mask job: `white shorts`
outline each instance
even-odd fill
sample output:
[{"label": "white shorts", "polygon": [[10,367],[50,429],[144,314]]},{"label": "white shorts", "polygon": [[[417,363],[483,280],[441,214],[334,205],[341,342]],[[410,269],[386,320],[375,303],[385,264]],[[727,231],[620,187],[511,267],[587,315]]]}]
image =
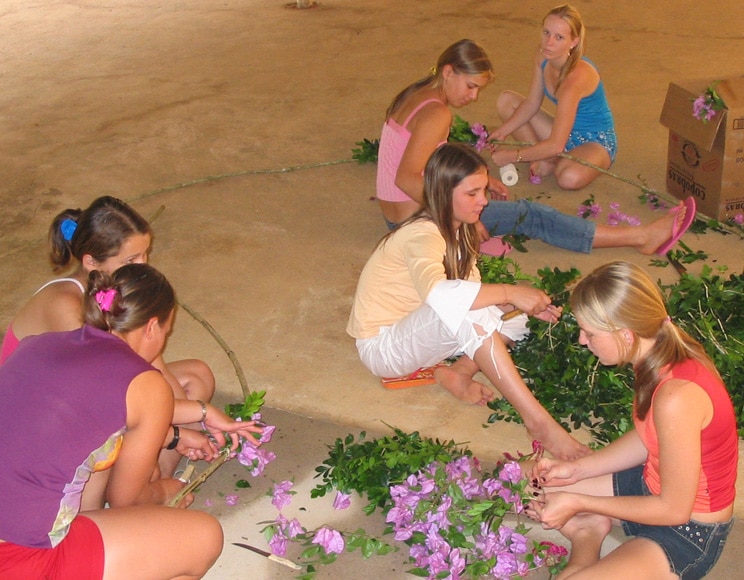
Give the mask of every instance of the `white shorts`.
[{"label": "white shorts", "polygon": [[361,360],[374,375],[381,377],[397,377],[409,374],[420,368],[432,366],[451,356],[463,353],[472,359],[485,340],[496,332],[516,342],[528,335],[529,331],[526,326],[527,315],[521,314],[505,322],[500,319],[504,312],[495,306],[469,311],[460,327],[454,335],[429,306],[424,305],[393,325],[380,328],[379,336],[355,340]]}]

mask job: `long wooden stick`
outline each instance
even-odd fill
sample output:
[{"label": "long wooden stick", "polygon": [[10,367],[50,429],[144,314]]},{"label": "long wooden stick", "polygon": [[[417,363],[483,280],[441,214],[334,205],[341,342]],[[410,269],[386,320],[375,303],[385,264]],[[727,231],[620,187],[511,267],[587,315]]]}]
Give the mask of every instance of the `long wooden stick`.
[{"label": "long wooden stick", "polygon": [[241,386],[244,399],[249,396],[251,392],[249,388],[241,365],[234,352],[209,322],[205,319],[197,312],[187,304],[179,301],[179,305],[185,310],[209,332],[223,349],[232,363]]},{"label": "long wooden stick", "polygon": [[175,507],[190,493],[203,483],[220,467],[230,459],[230,448],[226,448],[221,451],[219,456],[200,474],[187,485],[175,496],[171,500],[167,505],[170,507]]}]

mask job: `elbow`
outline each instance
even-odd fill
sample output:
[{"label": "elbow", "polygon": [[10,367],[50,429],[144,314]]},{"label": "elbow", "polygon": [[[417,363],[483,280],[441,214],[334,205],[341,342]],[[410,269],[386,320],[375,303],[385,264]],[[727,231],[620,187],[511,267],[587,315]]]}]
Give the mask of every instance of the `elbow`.
[{"label": "elbow", "polygon": [[671,508],[665,511],[664,522],[660,523],[660,525],[672,526],[676,526],[684,524],[691,520],[692,512],[692,508],[690,507],[686,508],[669,506]]}]

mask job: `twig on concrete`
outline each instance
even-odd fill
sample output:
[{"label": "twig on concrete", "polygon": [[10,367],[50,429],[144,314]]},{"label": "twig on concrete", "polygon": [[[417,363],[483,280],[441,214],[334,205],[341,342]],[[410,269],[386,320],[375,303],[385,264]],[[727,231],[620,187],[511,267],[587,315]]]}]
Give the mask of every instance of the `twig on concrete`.
[{"label": "twig on concrete", "polygon": [[232,363],[241,386],[243,397],[246,398],[251,392],[249,388],[242,368],[234,352],[214,328],[211,324],[192,308],[184,302],[178,301],[178,304],[185,310],[208,331],[223,349]]}]

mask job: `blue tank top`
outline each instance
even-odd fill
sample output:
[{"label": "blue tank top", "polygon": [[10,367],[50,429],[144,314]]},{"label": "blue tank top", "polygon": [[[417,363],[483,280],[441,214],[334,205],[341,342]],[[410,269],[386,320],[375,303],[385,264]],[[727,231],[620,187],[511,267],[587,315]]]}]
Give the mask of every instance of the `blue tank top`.
[{"label": "blue tank top", "polygon": [[[599,84],[593,93],[581,99],[579,102],[573,127],[571,132],[592,133],[614,131],[614,120],[607,99],[601,78]],[[548,60],[544,60],[541,65],[543,73],[543,91],[545,96],[554,104],[558,104],[558,99],[548,92],[544,79],[544,71]],[[596,66],[587,58],[582,59],[596,69]]]},{"label": "blue tank top", "polygon": [[0,539],[20,545],[38,548],[54,547],[64,538],[72,521],[79,511],[82,490],[92,472],[115,459],[126,424],[126,394],[130,383],[137,376],[153,368],[122,340],[108,333],[88,326],[73,331],[42,334],[25,338],[0,370],[0,487],[3,499],[3,514],[0,520]]}]

